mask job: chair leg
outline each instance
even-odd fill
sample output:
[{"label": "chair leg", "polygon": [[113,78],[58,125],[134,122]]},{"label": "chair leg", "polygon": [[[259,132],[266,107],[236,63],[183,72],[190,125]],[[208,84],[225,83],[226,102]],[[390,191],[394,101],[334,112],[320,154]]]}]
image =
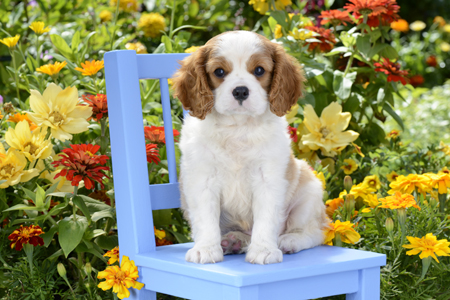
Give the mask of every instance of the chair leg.
[{"label": "chair leg", "polygon": [[156,292],[148,290],[147,290],[144,288],[140,289],[142,290],[137,290],[133,288],[130,288],[130,297],[126,299],[135,300],[155,300],[157,299],[156,294]]},{"label": "chair leg", "polygon": [[346,295],[346,300],[380,300],[380,267],[373,267],[375,268],[370,268],[359,270],[359,278],[358,291],[354,293]]},{"label": "chair leg", "polygon": [[220,299],[227,300],[231,300],[229,299],[238,300],[257,300],[261,299],[259,296],[259,290],[258,286],[248,286],[239,288],[226,285],[224,285],[222,291],[222,298]]}]

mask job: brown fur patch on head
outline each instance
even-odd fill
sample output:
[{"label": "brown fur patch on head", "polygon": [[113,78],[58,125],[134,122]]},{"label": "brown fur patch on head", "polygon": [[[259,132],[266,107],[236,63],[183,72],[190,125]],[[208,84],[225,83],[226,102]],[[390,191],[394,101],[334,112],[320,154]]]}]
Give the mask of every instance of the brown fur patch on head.
[{"label": "brown fur patch on head", "polygon": [[223,69],[225,72],[225,76],[231,72],[232,70],[232,65],[225,57],[221,56],[214,56],[214,53],[211,53],[210,58],[207,63],[206,66],[206,71],[208,76],[209,82],[210,83],[213,90],[217,88],[224,80],[224,78],[218,78],[218,77],[214,75],[214,71],[219,68]]},{"label": "brown fur patch on head", "polygon": [[287,113],[290,109],[298,100],[298,98],[302,96],[303,84],[306,80],[302,69],[296,59],[286,53],[282,46],[274,43],[262,36],[260,37],[266,50],[270,55],[274,63],[272,78],[270,86],[269,96],[270,110],[276,115],[281,117]]},{"label": "brown fur patch on head", "polygon": [[254,74],[256,67],[261,67],[266,71],[263,75],[256,78],[260,83],[263,88],[269,93],[272,79],[272,73],[274,66],[274,62],[271,55],[267,50],[262,52],[256,53],[251,56],[247,62],[247,70],[250,74]]}]

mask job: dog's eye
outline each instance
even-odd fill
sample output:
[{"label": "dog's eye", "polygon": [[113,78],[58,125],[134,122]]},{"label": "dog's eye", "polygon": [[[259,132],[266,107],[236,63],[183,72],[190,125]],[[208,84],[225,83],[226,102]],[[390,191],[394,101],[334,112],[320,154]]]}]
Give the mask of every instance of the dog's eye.
[{"label": "dog's eye", "polygon": [[225,75],[225,71],[221,68],[219,68],[214,71],[215,76],[219,78],[223,78]]},{"label": "dog's eye", "polygon": [[255,76],[259,77],[263,75],[265,72],[264,68],[263,68],[259,66],[255,68],[254,72]]}]

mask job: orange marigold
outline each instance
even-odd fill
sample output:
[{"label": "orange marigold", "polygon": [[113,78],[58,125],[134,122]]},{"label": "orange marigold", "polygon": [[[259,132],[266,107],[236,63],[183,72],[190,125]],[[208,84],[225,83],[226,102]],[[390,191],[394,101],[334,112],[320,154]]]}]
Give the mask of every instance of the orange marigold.
[{"label": "orange marigold", "polygon": [[326,212],[329,217],[332,218],[335,211],[340,207],[344,205],[344,199],[342,198],[336,198],[332,200],[327,200],[325,204],[326,204]]},{"label": "orange marigold", "polygon": [[81,63],[82,68],[78,67],[74,69],[83,73],[82,74],[82,75],[87,76],[89,76],[97,74],[100,70],[104,68],[104,62],[103,60],[99,61],[94,60],[92,61],[85,61],[85,63]]},{"label": "orange marigold", "polygon": [[30,130],[33,131],[38,127],[35,123],[30,120],[28,114],[26,113],[16,113],[8,118],[7,122],[19,123],[21,121],[26,120],[28,123],[30,127]]},{"label": "orange marigold", "polygon": [[385,198],[379,199],[382,204],[380,207],[383,208],[388,208],[393,210],[396,209],[403,208],[414,207],[420,210],[422,209],[416,204],[415,197],[409,194],[403,194],[399,192],[395,192],[394,196],[388,196]]}]

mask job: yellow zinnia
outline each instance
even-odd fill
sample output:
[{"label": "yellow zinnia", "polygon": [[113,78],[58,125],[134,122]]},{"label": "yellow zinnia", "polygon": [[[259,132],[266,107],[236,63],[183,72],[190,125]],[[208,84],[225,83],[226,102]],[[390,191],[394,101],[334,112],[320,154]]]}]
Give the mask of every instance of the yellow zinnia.
[{"label": "yellow zinnia", "polygon": [[10,37],[2,39],[0,39],[0,42],[4,44],[10,48],[13,48],[18,43],[20,36],[21,35],[17,35],[14,37]]},{"label": "yellow zinnia", "polygon": [[353,244],[357,242],[361,236],[353,229],[354,225],[349,221],[341,222],[340,220],[336,220],[335,223],[330,223],[326,228],[324,232],[325,236],[325,240],[324,243],[328,245],[332,245],[332,240],[335,238],[336,234],[340,234],[341,240],[346,243]]},{"label": "yellow zinnia", "polygon": [[61,63],[60,62],[56,62],[53,64],[47,64],[40,67],[35,70],[38,72],[39,72],[52,76],[57,74],[62,70],[60,69],[64,68],[67,64],[66,60]]},{"label": "yellow zinnia", "polygon": [[184,52],[187,53],[192,53],[196,51],[201,47],[199,46],[192,46],[186,49],[185,50]]},{"label": "yellow zinnia", "polygon": [[385,198],[379,199],[382,205],[379,207],[384,208],[388,208],[392,210],[397,209],[403,209],[411,207],[414,207],[420,210],[422,209],[416,204],[415,197],[409,194],[403,194],[399,192],[395,192],[394,196],[388,196]]},{"label": "yellow zinnia", "polygon": [[144,54],[148,53],[147,50],[146,46],[139,42],[135,42],[137,43],[127,43],[125,46],[126,49],[129,50],[135,50],[137,54]]},{"label": "yellow zinnia", "polygon": [[35,168],[27,170],[25,170],[27,164],[27,160],[23,154],[13,148],[9,148],[7,152],[6,152],[2,143],[0,143],[0,181],[6,180],[0,184],[0,188],[3,189],[17,184],[21,182],[26,182],[32,178],[39,175],[39,171]]},{"label": "yellow zinnia", "polygon": [[99,272],[97,278],[100,279],[106,279],[106,281],[98,283],[98,287],[105,291],[112,288],[114,293],[117,293],[117,297],[120,299],[128,298],[130,295],[128,288],[132,287],[140,290],[145,284],[135,281],[139,277],[137,268],[135,265],[134,261],[130,261],[128,256],[123,256],[121,262],[120,267],[116,265],[107,267],[106,270]]},{"label": "yellow zinnia", "polygon": [[302,140],[303,144],[308,145],[310,149],[315,150],[321,149],[323,154],[327,156],[333,156],[346,147],[350,143],[358,139],[359,133],[350,130],[343,132],[348,126],[352,115],[348,112],[342,112],[342,106],[336,102],[332,102],[331,104],[324,108],[320,118],[319,118],[311,105],[307,104],[304,108],[304,123],[310,133],[310,134],[302,136]]},{"label": "yellow zinnia", "polygon": [[343,169],[345,174],[349,175],[353,173],[358,167],[357,162],[352,159],[344,159],[344,161],[345,165],[341,166],[341,169]]},{"label": "yellow zinnia", "polygon": [[102,60],[98,61],[94,60],[92,61],[85,61],[85,63],[81,63],[82,68],[78,67],[74,69],[83,73],[82,74],[82,75],[87,76],[96,75],[100,70],[104,68],[104,61]]},{"label": "yellow zinnia", "polygon": [[117,261],[119,261],[120,256],[119,255],[119,248],[117,245],[115,248],[111,249],[111,250],[106,252],[103,256],[105,257],[109,257],[108,264],[112,264]]},{"label": "yellow zinnia", "polygon": [[102,23],[107,22],[112,20],[113,16],[112,12],[111,12],[107,10],[103,10],[99,13],[99,17]]},{"label": "yellow zinnia", "polygon": [[15,128],[9,127],[5,135],[5,139],[9,146],[14,149],[18,150],[25,155],[27,159],[31,162],[37,159],[44,159],[51,155],[52,147],[51,141],[45,139],[47,132],[47,127],[40,127],[32,132],[31,132],[28,121],[24,120],[16,124]]},{"label": "yellow zinnia", "polygon": [[157,13],[146,13],[142,14],[138,22],[138,28],[141,28],[144,32],[145,36],[153,38],[158,37],[165,28],[165,20],[163,16],[161,14]]},{"label": "yellow zinnia", "polygon": [[425,29],[426,25],[425,23],[419,20],[417,21],[416,21],[410,24],[410,26],[409,26],[411,30],[416,31],[423,31],[421,30]]},{"label": "yellow zinnia", "polygon": [[50,27],[44,28],[45,26],[44,22],[38,21],[34,21],[34,23],[33,21],[29,27],[31,29],[38,35],[42,35],[42,34],[50,31]]},{"label": "yellow zinnia", "polygon": [[34,113],[29,113],[30,119],[38,125],[50,127],[52,136],[57,139],[63,141],[72,139],[72,134],[80,133],[88,130],[88,124],[87,120],[92,114],[92,108],[88,106],[84,106],[78,105],[78,90],[74,87],[68,87],[64,89],[52,83],[46,89],[42,96],[37,90],[30,90],[30,106]]},{"label": "yellow zinnia", "polygon": [[450,243],[445,239],[437,240],[437,237],[431,233],[427,233],[425,237],[419,238],[415,237],[407,236],[407,238],[410,244],[401,246],[407,249],[412,249],[406,252],[407,255],[416,255],[422,253],[418,256],[422,259],[431,256],[439,263],[439,261],[436,256],[450,256]]},{"label": "yellow zinnia", "polygon": [[398,191],[404,194],[410,194],[417,189],[417,191],[423,195],[428,192],[432,189],[432,182],[429,177],[423,175],[415,174],[410,174],[407,176],[401,175],[397,177],[395,181],[390,183],[391,190],[387,193],[391,195]]}]

